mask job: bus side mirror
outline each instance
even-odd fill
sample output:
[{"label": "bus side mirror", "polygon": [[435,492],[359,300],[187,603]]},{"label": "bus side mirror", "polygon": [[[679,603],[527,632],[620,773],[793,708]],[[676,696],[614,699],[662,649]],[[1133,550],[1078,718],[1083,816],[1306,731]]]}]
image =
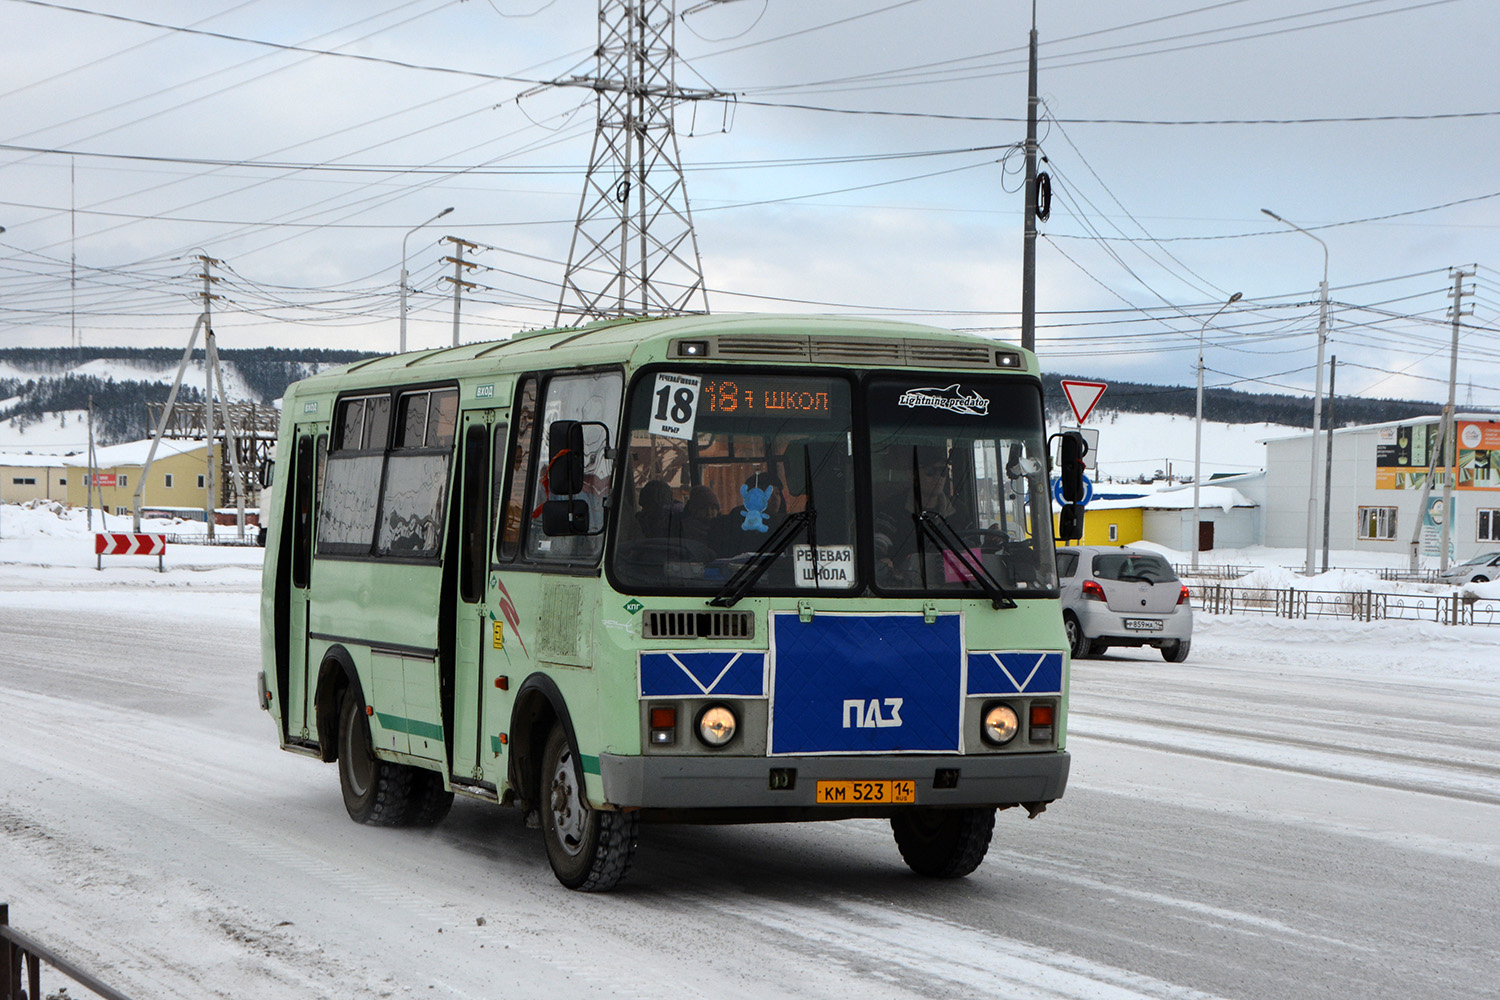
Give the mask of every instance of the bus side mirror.
[{"label": "bus side mirror", "polygon": [[1084,509],[1079,503],[1066,503],[1060,508],[1058,538],[1064,542],[1081,539],[1083,535]]},{"label": "bus side mirror", "polygon": [[542,506],[542,529],[547,536],[589,535],[590,508],[586,501],[579,499],[558,499],[545,501]]},{"label": "bus side mirror", "polygon": [[557,420],[550,425],[548,433],[549,457],[547,472],[548,492],[554,496],[570,497],[582,492],[584,475],[584,435],[582,422],[570,420]]},{"label": "bus side mirror", "polygon": [[262,489],[270,488],[274,481],[275,458],[268,458],[260,468],[259,473],[259,484]]},{"label": "bus side mirror", "polygon": [[[1059,472],[1062,490],[1062,495],[1065,505],[1074,505],[1083,500],[1085,495],[1083,479],[1085,469],[1084,456],[1087,452],[1087,444],[1081,433],[1074,431],[1066,431],[1061,434]],[[1079,534],[1065,537],[1081,537]],[[1081,512],[1078,518],[1081,526]]]}]

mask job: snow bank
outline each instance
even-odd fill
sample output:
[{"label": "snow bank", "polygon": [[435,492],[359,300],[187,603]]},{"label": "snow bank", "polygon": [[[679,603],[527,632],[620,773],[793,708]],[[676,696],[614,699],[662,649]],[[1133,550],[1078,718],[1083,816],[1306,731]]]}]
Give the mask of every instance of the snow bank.
[{"label": "snow bank", "polygon": [[[102,572],[95,569],[94,532],[131,532],[132,518],[93,511],[92,529],[86,512],[55,501],[34,500],[23,504],[0,504],[0,566],[4,567],[0,588],[14,589],[66,587],[83,581],[155,586],[213,585],[241,589],[258,589],[263,550],[255,546],[217,546],[169,543],[163,563],[166,572],[157,573],[157,557],[127,556],[104,557]],[[142,518],[142,532],[201,536],[206,529],[202,521]],[[238,530],[233,526],[217,526],[216,533],[223,539],[235,539]],[[246,536],[254,539],[256,529],[247,526]]]}]

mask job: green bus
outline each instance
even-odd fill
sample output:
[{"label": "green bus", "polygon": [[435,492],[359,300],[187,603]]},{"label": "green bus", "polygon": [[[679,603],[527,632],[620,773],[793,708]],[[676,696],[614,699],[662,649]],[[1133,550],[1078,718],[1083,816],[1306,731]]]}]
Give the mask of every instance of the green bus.
[{"label": "green bus", "polygon": [[913,324],[798,316],[692,316],[618,320],[359,362],[297,382],[284,396],[262,595],[263,668],[258,695],[286,750],[337,764],[345,805],[354,821],[384,825],[437,824],[457,794],[519,807],[541,831],[553,872],[570,889],[608,890],[626,875],[641,822],[709,823],[888,818],[903,861],[921,875],[951,878],[970,874],[986,855],[998,809],[1022,807],[1033,817],[1065,791],[1068,655],[1058,600],[1042,389],[1034,355],[1008,344]]}]

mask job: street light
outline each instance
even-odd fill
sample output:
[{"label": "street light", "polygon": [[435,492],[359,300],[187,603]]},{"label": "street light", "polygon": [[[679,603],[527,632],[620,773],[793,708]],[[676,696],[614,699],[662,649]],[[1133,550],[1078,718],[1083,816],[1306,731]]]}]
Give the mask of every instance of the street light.
[{"label": "street light", "polygon": [[1315,524],[1317,519],[1318,451],[1318,440],[1321,428],[1322,384],[1321,380],[1327,334],[1328,292],[1328,246],[1322,239],[1271,211],[1263,208],[1263,213],[1317,241],[1322,247],[1324,255],[1323,279],[1320,288],[1320,310],[1319,317],[1311,459],[1310,487],[1309,491],[1304,575],[1311,576],[1314,571]]},{"label": "street light", "polygon": [[1229,306],[1242,298],[1242,292],[1235,292],[1203,323],[1200,334],[1197,368],[1197,401],[1196,406],[1193,505],[1193,522],[1191,568],[1196,571],[1199,565],[1199,551],[1201,547],[1200,522],[1201,441],[1203,402],[1204,362],[1204,340],[1207,326]]},{"label": "street light", "polygon": [[408,231],[403,238],[402,245],[402,260],[400,278],[400,288],[399,353],[405,353],[407,345],[406,326],[408,273],[407,268],[407,240],[413,233],[445,216],[453,211],[453,206],[444,209],[429,219]]}]

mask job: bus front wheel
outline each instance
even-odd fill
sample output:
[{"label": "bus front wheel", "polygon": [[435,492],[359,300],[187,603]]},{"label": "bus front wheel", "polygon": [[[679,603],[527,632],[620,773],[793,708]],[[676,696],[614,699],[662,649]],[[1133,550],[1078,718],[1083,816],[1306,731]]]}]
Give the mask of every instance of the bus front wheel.
[{"label": "bus front wheel", "polygon": [[549,735],[543,756],[541,825],[549,862],[558,880],[568,888],[584,891],[608,891],[618,885],[626,875],[635,850],[638,814],[594,809],[589,806],[580,781],[581,771],[577,766],[576,753],[563,726],[555,725]]},{"label": "bus front wheel", "polygon": [[984,859],[991,840],[996,814],[995,808],[940,809],[915,807],[896,813],[891,820],[891,827],[901,856],[910,869],[920,875],[938,878],[959,878],[972,873]]}]

